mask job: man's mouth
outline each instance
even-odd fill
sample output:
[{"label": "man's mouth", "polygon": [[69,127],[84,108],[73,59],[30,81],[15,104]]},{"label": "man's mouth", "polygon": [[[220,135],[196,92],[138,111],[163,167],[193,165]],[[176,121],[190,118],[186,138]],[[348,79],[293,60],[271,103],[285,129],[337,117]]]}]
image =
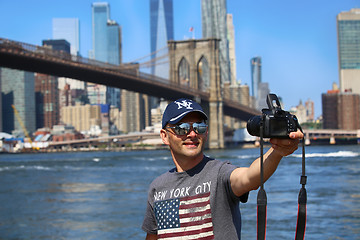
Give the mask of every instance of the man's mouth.
[{"label": "man's mouth", "polygon": [[188,147],[197,147],[199,144],[199,142],[185,142],[184,145]]}]

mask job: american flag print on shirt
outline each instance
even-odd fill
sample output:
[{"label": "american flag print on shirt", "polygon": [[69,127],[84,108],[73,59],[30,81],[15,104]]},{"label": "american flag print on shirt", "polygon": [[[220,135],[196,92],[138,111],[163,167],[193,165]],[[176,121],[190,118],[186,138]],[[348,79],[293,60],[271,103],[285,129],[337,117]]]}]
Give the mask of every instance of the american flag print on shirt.
[{"label": "american flag print on shirt", "polygon": [[214,239],[213,228],[210,204],[210,192],[192,196],[171,199],[155,202],[155,212],[158,228],[158,239],[174,240],[183,239],[195,239],[200,240]]}]

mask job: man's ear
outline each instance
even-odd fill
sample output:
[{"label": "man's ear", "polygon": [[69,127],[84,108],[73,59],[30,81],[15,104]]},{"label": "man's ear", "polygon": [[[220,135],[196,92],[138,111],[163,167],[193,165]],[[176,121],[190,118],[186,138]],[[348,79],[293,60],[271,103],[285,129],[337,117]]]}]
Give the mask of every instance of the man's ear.
[{"label": "man's ear", "polygon": [[168,133],[165,129],[161,129],[160,132],[160,136],[162,140],[162,141],[165,145],[169,145],[168,137]]}]

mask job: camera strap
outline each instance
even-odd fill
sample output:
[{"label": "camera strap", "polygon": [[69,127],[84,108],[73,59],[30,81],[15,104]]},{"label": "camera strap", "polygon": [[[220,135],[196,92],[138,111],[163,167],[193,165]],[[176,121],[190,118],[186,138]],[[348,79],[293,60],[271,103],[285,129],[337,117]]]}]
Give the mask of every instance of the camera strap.
[{"label": "camera strap", "polygon": [[[260,126],[260,177],[261,183],[260,188],[258,192],[257,199],[257,240],[266,240],[266,232],[267,210],[267,198],[266,193],[264,189],[264,181],[263,158],[263,121],[261,121]],[[307,199],[307,193],[305,188],[307,177],[305,174],[305,136],[302,140],[302,174],[300,179],[300,183],[302,186],[299,192],[298,201],[298,212],[296,229],[295,240],[304,240],[305,236],[307,211],[306,209]],[[301,132],[303,132],[300,126],[298,125]]]},{"label": "camera strap", "polygon": [[264,189],[264,183],[263,162],[263,121],[261,121],[260,124],[260,179],[261,177],[260,182],[261,183],[260,188],[258,192],[257,199],[257,240],[265,240],[266,238],[266,232],[267,210],[267,198],[266,193]]},{"label": "camera strap", "polygon": [[[306,224],[307,210],[306,206],[307,202],[307,193],[305,187],[307,181],[307,177],[305,174],[305,136],[302,140],[302,174],[300,179],[300,183],[302,186],[299,192],[298,201],[298,215],[297,220],[296,231],[295,240],[303,240],[305,237]],[[299,127],[301,131],[302,133],[302,129]]]}]

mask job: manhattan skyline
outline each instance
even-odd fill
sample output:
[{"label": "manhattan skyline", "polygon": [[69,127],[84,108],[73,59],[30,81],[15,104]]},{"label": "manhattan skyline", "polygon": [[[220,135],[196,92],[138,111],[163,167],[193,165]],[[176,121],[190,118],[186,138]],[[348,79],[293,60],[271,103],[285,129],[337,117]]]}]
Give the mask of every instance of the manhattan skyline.
[{"label": "manhattan skyline", "polygon": [[[291,2],[284,0],[273,2],[262,0],[256,2],[246,1],[227,0],[227,12],[232,14],[235,31],[235,43],[237,67],[237,76],[241,83],[251,86],[250,59],[257,56],[262,57],[262,81],[269,83],[270,91],[283,98],[284,108],[288,111],[290,107],[298,105],[300,100],[304,103],[309,98],[315,102],[315,117],[321,116],[321,94],[332,88],[333,83],[339,83],[337,44],[336,16],[340,13],[360,6],[359,1],[349,0],[329,2],[324,0],[314,1],[307,0],[299,2]],[[0,0],[0,37],[37,45],[41,45],[42,40],[52,39],[52,18],[78,18],[80,25],[80,54],[88,58],[88,51],[92,50],[91,29],[91,4],[96,1],[85,0],[77,1],[66,0],[50,4],[44,0],[25,1],[18,0],[8,1]],[[111,18],[117,22],[122,28],[123,63],[130,62],[150,54],[150,15],[149,0],[137,0],[131,1],[109,0]],[[182,40],[194,37],[198,39],[202,38],[201,19],[201,0],[174,0],[174,40]]]}]

